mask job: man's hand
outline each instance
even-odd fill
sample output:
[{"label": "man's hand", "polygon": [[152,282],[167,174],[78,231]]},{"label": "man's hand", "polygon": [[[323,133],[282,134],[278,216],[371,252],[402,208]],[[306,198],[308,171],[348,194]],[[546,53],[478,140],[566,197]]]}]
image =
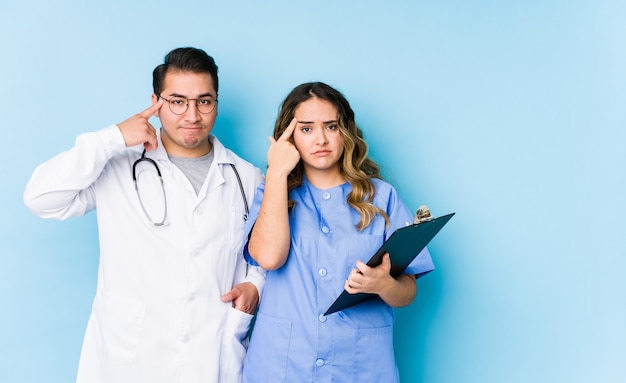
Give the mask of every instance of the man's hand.
[{"label": "man's hand", "polygon": [[156,103],[144,111],[129,118],[123,122],[118,124],[117,125],[121,132],[125,141],[127,147],[143,144],[146,150],[149,151],[156,149],[157,145],[157,139],[156,130],[149,122],[149,118],[155,115],[163,104],[163,99],[159,99]]},{"label": "man's hand", "polygon": [[233,306],[234,308],[249,314],[254,314],[259,302],[259,294],[255,285],[249,282],[245,282],[232,287],[234,288],[221,297],[223,302],[233,302]]}]

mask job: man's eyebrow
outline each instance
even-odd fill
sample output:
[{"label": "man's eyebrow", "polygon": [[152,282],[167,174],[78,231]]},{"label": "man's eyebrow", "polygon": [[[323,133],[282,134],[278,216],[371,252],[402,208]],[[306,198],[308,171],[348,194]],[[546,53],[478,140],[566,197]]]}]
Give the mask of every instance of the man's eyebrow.
[{"label": "man's eyebrow", "polygon": [[[173,93],[169,94],[169,97],[180,97],[189,99],[189,97],[188,96],[176,93]],[[200,98],[201,98],[209,96],[213,98],[213,99],[217,99],[216,98],[212,93],[208,92],[207,93],[201,94],[197,97]]]}]

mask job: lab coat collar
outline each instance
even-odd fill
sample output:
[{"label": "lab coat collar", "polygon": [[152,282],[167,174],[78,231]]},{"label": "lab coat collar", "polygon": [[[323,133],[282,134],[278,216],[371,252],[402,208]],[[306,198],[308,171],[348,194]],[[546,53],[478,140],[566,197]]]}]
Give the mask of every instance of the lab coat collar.
[{"label": "lab coat collar", "polygon": [[231,154],[215,136],[211,135],[209,138],[213,147],[214,159],[207,178],[208,182],[207,191],[211,191],[221,185],[225,182],[224,173],[224,167],[235,163],[234,159]]}]

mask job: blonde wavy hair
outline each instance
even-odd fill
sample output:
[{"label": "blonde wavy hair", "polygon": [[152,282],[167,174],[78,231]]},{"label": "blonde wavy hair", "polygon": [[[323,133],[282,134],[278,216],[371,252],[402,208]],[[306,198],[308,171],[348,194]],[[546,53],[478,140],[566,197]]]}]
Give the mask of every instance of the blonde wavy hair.
[{"label": "blonde wavy hair", "polygon": [[[379,167],[373,160],[368,157],[368,146],[363,137],[363,133],[356,123],[354,113],[347,100],[342,93],[322,82],[308,82],[294,88],[285,99],[281,105],[280,111],[275,124],[273,136],[278,139],[293,119],[297,107],[303,102],[315,97],[329,102],[335,106],[338,112],[337,124],[344,144],[344,151],[340,161],[340,171],[342,175],[352,186],[352,190],[348,195],[347,200],[348,204],[359,212],[360,220],[356,227],[360,231],[369,226],[377,214],[381,214],[388,226],[390,220],[385,212],[372,203],[376,191],[371,179],[376,178],[381,179]],[[301,159],[288,177],[288,192],[302,185],[304,173],[304,167]],[[289,207],[295,208],[294,201],[290,200]]]}]

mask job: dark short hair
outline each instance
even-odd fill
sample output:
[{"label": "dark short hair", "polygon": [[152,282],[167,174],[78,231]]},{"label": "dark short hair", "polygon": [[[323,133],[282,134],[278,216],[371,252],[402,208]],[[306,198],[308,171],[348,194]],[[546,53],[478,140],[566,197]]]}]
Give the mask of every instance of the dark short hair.
[{"label": "dark short hair", "polygon": [[211,76],[216,93],[218,90],[218,68],[213,58],[201,49],[190,47],[181,47],[173,50],[166,55],[164,59],[164,63],[157,66],[153,72],[153,93],[160,94],[163,89],[164,78],[168,71],[172,71],[196,73],[207,73]]}]

